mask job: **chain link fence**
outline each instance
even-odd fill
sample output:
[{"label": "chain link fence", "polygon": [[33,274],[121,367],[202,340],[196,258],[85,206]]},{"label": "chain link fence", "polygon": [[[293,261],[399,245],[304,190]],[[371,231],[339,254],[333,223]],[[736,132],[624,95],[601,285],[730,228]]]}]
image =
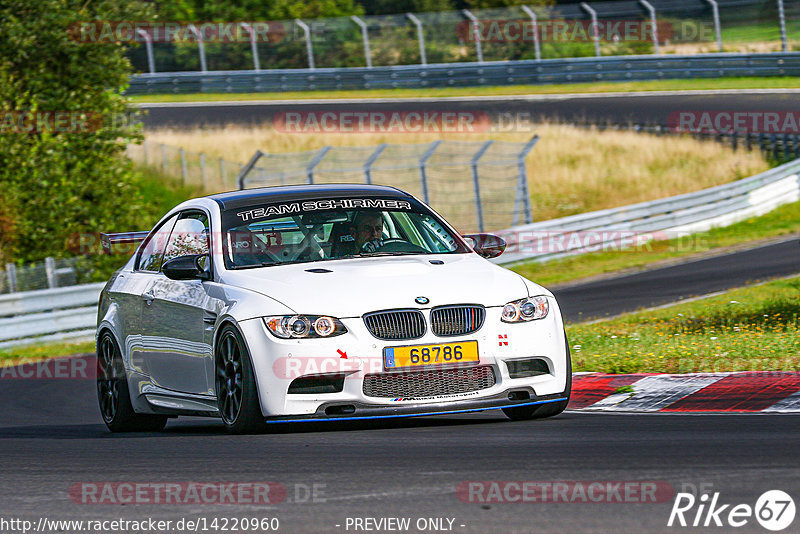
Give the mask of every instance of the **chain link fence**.
[{"label": "chain link fence", "polygon": [[10,263],[5,265],[4,269],[0,270],[0,294],[70,286],[79,283],[78,268],[78,258],[55,259],[48,257],[45,261],[21,266]]},{"label": "chain link fence", "polygon": [[172,38],[155,24],[135,37],[146,45],[130,49],[129,56],[136,72],[218,71],[362,67],[563,58],[639,54],[685,54],[722,51],[759,52],[800,50],[800,2],[792,0],[624,0],[568,4],[549,7],[533,6],[373,16],[260,22],[201,23],[185,25],[179,39]]}]

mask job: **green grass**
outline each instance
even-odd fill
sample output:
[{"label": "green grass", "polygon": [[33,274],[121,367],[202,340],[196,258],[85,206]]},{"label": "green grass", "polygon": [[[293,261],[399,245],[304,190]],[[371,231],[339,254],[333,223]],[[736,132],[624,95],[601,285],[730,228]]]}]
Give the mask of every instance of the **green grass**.
[{"label": "green grass", "polygon": [[743,77],[735,78],[617,82],[479,87],[404,89],[390,89],[256,93],[212,93],[178,94],[130,95],[131,101],[139,103],[214,101],[251,100],[352,99],[375,98],[391,98],[485,96],[620,92],[740,89],[757,89],[800,88],[800,77]]},{"label": "green grass", "polygon": [[25,346],[0,349],[0,367],[38,360],[95,352],[95,348],[93,340],[88,342],[71,342],[38,344],[34,344]]},{"label": "green grass", "polygon": [[800,232],[800,201],[778,207],[765,215],[750,218],[726,227],[715,228],[709,231],[677,239],[650,242],[640,247],[614,251],[588,253],[542,263],[532,261],[513,266],[512,270],[547,287],[551,286],[630,269],[643,269],[657,262],[689,257],[694,255],[707,253],[733,246],[741,246],[751,242]]},{"label": "green grass", "polygon": [[670,373],[748,371],[800,371],[800,278],[791,278],[737,289],[721,295],[661,309],[631,314],[598,323],[567,325],[567,332],[571,347],[574,371],[595,371],[611,373],[662,372]]}]

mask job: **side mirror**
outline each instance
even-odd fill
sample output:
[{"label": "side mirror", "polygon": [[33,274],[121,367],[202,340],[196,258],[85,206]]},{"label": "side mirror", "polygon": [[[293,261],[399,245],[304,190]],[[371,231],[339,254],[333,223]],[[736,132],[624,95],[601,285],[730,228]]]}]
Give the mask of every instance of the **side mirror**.
[{"label": "side mirror", "polygon": [[481,256],[488,259],[500,256],[504,251],[506,247],[506,242],[501,238],[491,234],[482,233],[480,234],[471,234],[462,236],[472,241],[474,251]]},{"label": "side mirror", "polygon": [[206,254],[196,254],[192,255],[181,256],[168,260],[162,267],[162,271],[167,278],[174,280],[211,280],[210,263],[210,257]]}]

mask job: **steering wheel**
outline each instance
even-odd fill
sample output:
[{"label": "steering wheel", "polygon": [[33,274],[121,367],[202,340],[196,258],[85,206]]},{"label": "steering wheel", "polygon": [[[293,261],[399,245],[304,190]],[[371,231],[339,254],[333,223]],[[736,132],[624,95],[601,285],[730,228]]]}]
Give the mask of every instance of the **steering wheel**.
[{"label": "steering wheel", "polygon": [[423,248],[400,238],[389,238],[384,240],[381,246],[375,251],[380,252],[399,252],[426,253],[427,251]]}]

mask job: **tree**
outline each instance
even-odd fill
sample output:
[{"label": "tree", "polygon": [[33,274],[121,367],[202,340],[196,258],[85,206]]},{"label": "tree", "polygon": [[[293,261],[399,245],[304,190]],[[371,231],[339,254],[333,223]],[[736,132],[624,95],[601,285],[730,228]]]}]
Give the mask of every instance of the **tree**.
[{"label": "tree", "polygon": [[[120,43],[85,42],[76,35],[74,24],[80,21],[109,20],[142,20],[146,15],[141,4],[130,0],[102,0],[91,2],[84,0],[4,0],[0,5],[0,104],[3,116],[0,149],[0,189],[3,193],[2,249],[7,260],[34,261],[46,257],[67,255],[67,244],[81,234],[125,229],[135,218],[142,201],[133,194],[130,162],[124,158],[126,143],[140,139],[140,134],[124,120],[130,111],[128,100],[120,94],[127,85],[130,67]],[[67,117],[67,123],[56,123],[56,117]],[[14,233],[5,232],[13,226]]]}]

